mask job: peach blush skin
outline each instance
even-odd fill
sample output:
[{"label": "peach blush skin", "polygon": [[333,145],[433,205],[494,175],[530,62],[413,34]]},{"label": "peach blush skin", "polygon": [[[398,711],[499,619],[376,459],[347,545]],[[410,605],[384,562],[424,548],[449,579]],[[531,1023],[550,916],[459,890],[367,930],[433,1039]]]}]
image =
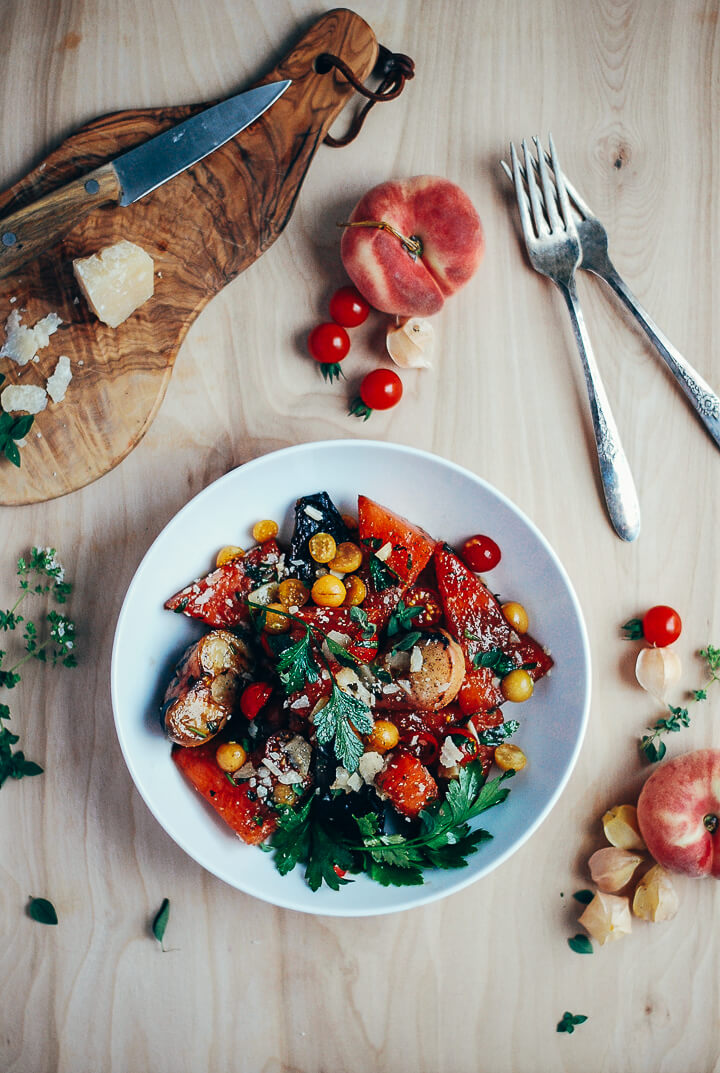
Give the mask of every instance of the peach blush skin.
[{"label": "peach blush skin", "polygon": [[695,876],[712,875],[720,879],[720,749],[705,749],[680,756],[664,764],[649,777],[642,789],[637,806],[639,826],[648,849],[657,862],[669,870]]},{"label": "peach blush skin", "polygon": [[370,304],[381,311],[403,316],[429,316],[441,310],[445,299],[466,283],[475,272],[484,254],[484,236],[481,221],[469,198],[458,186],[445,179],[431,176],[418,176],[407,180],[388,181],[372,189],[362,198],[353,211],[349,221],[386,221],[407,238],[418,237],[423,245],[422,255],[414,258],[395,235],[376,228],[346,228],[341,241],[341,254],[344,266],[353,282]]}]

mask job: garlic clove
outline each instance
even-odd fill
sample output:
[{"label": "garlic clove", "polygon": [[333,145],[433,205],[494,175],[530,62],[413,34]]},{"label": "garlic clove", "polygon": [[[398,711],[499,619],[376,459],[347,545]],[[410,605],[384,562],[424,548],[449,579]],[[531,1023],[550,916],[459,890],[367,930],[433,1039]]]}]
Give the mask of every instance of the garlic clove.
[{"label": "garlic clove", "polygon": [[648,921],[657,922],[669,920],[675,916],[679,907],[679,898],[668,872],[657,863],[645,874],[638,884],[633,898],[632,909],[635,916]]},{"label": "garlic clove", "polygon": [[646,846],[638,827],[636,807],[632,805],[620,805],[609,810],[603,815],[602,820],[605,836],[611,845],[626,850],[645,850]]},{"label": "garlic clove", "polygon": [[668,694],[680,679],[682,670],[680,658],[675,651],[668,647],[662,648],[647,647],[640,650],[637,658],[635,672],[638,683],[657,700],[662,703],[666,701]]},{"label": "garlic clove", "polygon": [[616,847],[607,847],[594,852],[588,862],[589,868],[593,881],[600,891],[607,893],[612,893],[620,890],[627,884],[643,859],[641,855]]},{"label": "garlic clove", "polygon": [[598,891],[579,919],[579,923],[587,930],[591,937],[601,945],[618,940],[632,931],[630,907],[628,898]]},{"label": "garlic clove", "polygon": [[394,326],[388,329],[386,340],[387,350],[395,364],[403,368],[431,368],[429,357],[432,352],[434,337],[434,328],[429,320],[417,317],[403,318]]}]

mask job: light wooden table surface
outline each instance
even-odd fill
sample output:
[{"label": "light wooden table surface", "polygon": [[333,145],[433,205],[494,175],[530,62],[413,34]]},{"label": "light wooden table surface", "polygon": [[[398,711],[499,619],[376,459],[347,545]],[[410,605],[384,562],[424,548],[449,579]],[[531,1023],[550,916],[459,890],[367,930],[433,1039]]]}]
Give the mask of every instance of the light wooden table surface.
[{"label": "light wooden table surface", "polygon": [[[683,614],[684,687],[699,685],[698,647],[720,642],[718,453],[642,336],[593,279],[579,282],[586,316],[641,498],[644,531],[634,546],[615,538],[602,507],[579,363],[560,296],[526,265],[499,160],[510,140],[552,130],[566,170],[607,224],[618,268],[676,345],[717,389],[720,385],[716,298],[720,285],[720,41],[718,0],[508,0],[504,3],[358,0],[356,8],[386,45],[414,57],[418,75],[396,103],[376,107],[354,146],[319,150],[287,230],[263,259],[216,297],[189,332],[159,414],[145,439],[117,469],[83,490],[44,505],[0,509],[0,607],[13,601],[15,559],[33,544],[56,546],[76,587],[70,608],[78,625],[80,666],[72,672],[32,666],[10,700],[25,752],[45,767],[44,776],[6,784],[0,793],[0,1069],[9,1073],[198,1073],[202,1071],[444,1073],[530,1071],[697,1073],[720,1070],[720,891],[714,881],[679,881],[682,906],[673,923],[637,926],[631,938],[582,958],[568,949],[579,911],[571,893],[589,885],[586,856],[603,843],[598,819],[607,807],[635,797],[646,773],[635,742],[661,711],[633,682],[634,647],[620,640],[619,624],[655,602],[670,602]],[[527,845],[489,877],[442,902],[401,915],[356,920],[312,918],[264,905],[205,873],[165,835],[135,791],[115,738],[109,692],[110,654],[116,618],[127,585],[150,542],[188,498],[237,464],[289,443],[355,435],[424,447],[472,469],[512,498],[544,532],[566,566],[584,608],[594,661],[590,727],[574,775],[554,811]],[[10,185],[65,135],[95,115],[120,108],[182,103],[227,95],[258,75],[321,7],[307,0],[122,0],[5,0],[0,7],[1,184]],[[335,223],[365,189],[389,176],[444,174],[468,190],[485,222],[488,252],[479,273],[437,318],[438,356],[434,371],[407,377],[402,406],[363,425],[345,415],[343,391],[324,388],[301,345],[342,276]],[[720,700],[714,699],[668,745],[676,752],[720,743]],[[58,928],[42,927],[24,915],[29,894],[49,897],[61,916]],[[164,955],[148,933],[148,921],[166,895],[173,902]],[[358,370],[377,361],[371,331],[354,348]],[[589,1016],[573,1036],[555,1033],[564,1010]]]}]

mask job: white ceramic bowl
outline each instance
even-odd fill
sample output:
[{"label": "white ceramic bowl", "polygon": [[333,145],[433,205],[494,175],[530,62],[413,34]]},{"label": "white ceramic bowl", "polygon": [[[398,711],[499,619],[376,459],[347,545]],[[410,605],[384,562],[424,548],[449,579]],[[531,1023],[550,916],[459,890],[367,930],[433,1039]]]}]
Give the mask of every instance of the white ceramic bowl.
[{"label": "white ceramic bowl", "polygon": [[[470,472],[429,453],[374,441],[340,441],[301,444],[258,458],[225,475],[192,499],[160,533],[136,571],[118,618],[112,658],[112,697],[117,733],[130,774],[148,807],[173,840],[203,867],[231,885],[275,905],[322,915],[359,916],[399,911],[439,899],[474,882],[508,858],[537,829],[560,796],[576,761],[586,726],[590,691],[590,662],[586,632],[580,607],[564,568],[539,531],[507,498]],[[306,886],[300,866],[283,878],[275,869],[271,855],[242,843],[190,786],[170,760],[170,747],[158,722],[158,709],[171,670],[185,646],[202,632],[198,624],[163,609],[164,601],[189,581],[208,572],[218,549],[227,544],[249,545],[252,524],[263,517],[281,522],[281,537],[289,538],[295,498],[325,489],[341,510],[356,511],[356,495],[362,492],[422,526],[435,537],[456,545],[477,531],[491,535],[502,548],[502,561],[491,573],[492,589],[527,606],[533,635],[551,650],[556,665],[525,706],[512,709],[522,726],[515,738],[529,757],[528,767],[509,784],[511,791],[507,801],[480,817],[481,825],[494,835],[471,858],[467,868],[429,873],[423,887],[385,888],[361,876],[337,892],[324,888],[314,893]]]}]

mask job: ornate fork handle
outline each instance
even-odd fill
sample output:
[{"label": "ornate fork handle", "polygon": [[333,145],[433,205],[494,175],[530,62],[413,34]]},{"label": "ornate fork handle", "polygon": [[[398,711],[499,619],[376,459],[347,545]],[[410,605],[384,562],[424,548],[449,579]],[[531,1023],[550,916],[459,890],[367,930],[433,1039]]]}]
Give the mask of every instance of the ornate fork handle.
[{"label": "ornate fork handle", "polygon": [[588,394],[596,443],[601,481],[609,515],[613,527],[620,538],[629,542],[636,539],[640,530],[640,510],[637,494],[630,469],[599,373],[577,295],[574,276],[567,283],[556,281],[567,304],[571,319],[575,338],[582,362]]},{"label": "ornate fork handle", "polygon": [[720,449],[720,400],[711,388],[683,357],[657,326],[644,308],[640,304],[612,265],[608,264],[604,271],[595,273],[601,276],[622,300],[641,325],[678,383],[714,442]]}]

